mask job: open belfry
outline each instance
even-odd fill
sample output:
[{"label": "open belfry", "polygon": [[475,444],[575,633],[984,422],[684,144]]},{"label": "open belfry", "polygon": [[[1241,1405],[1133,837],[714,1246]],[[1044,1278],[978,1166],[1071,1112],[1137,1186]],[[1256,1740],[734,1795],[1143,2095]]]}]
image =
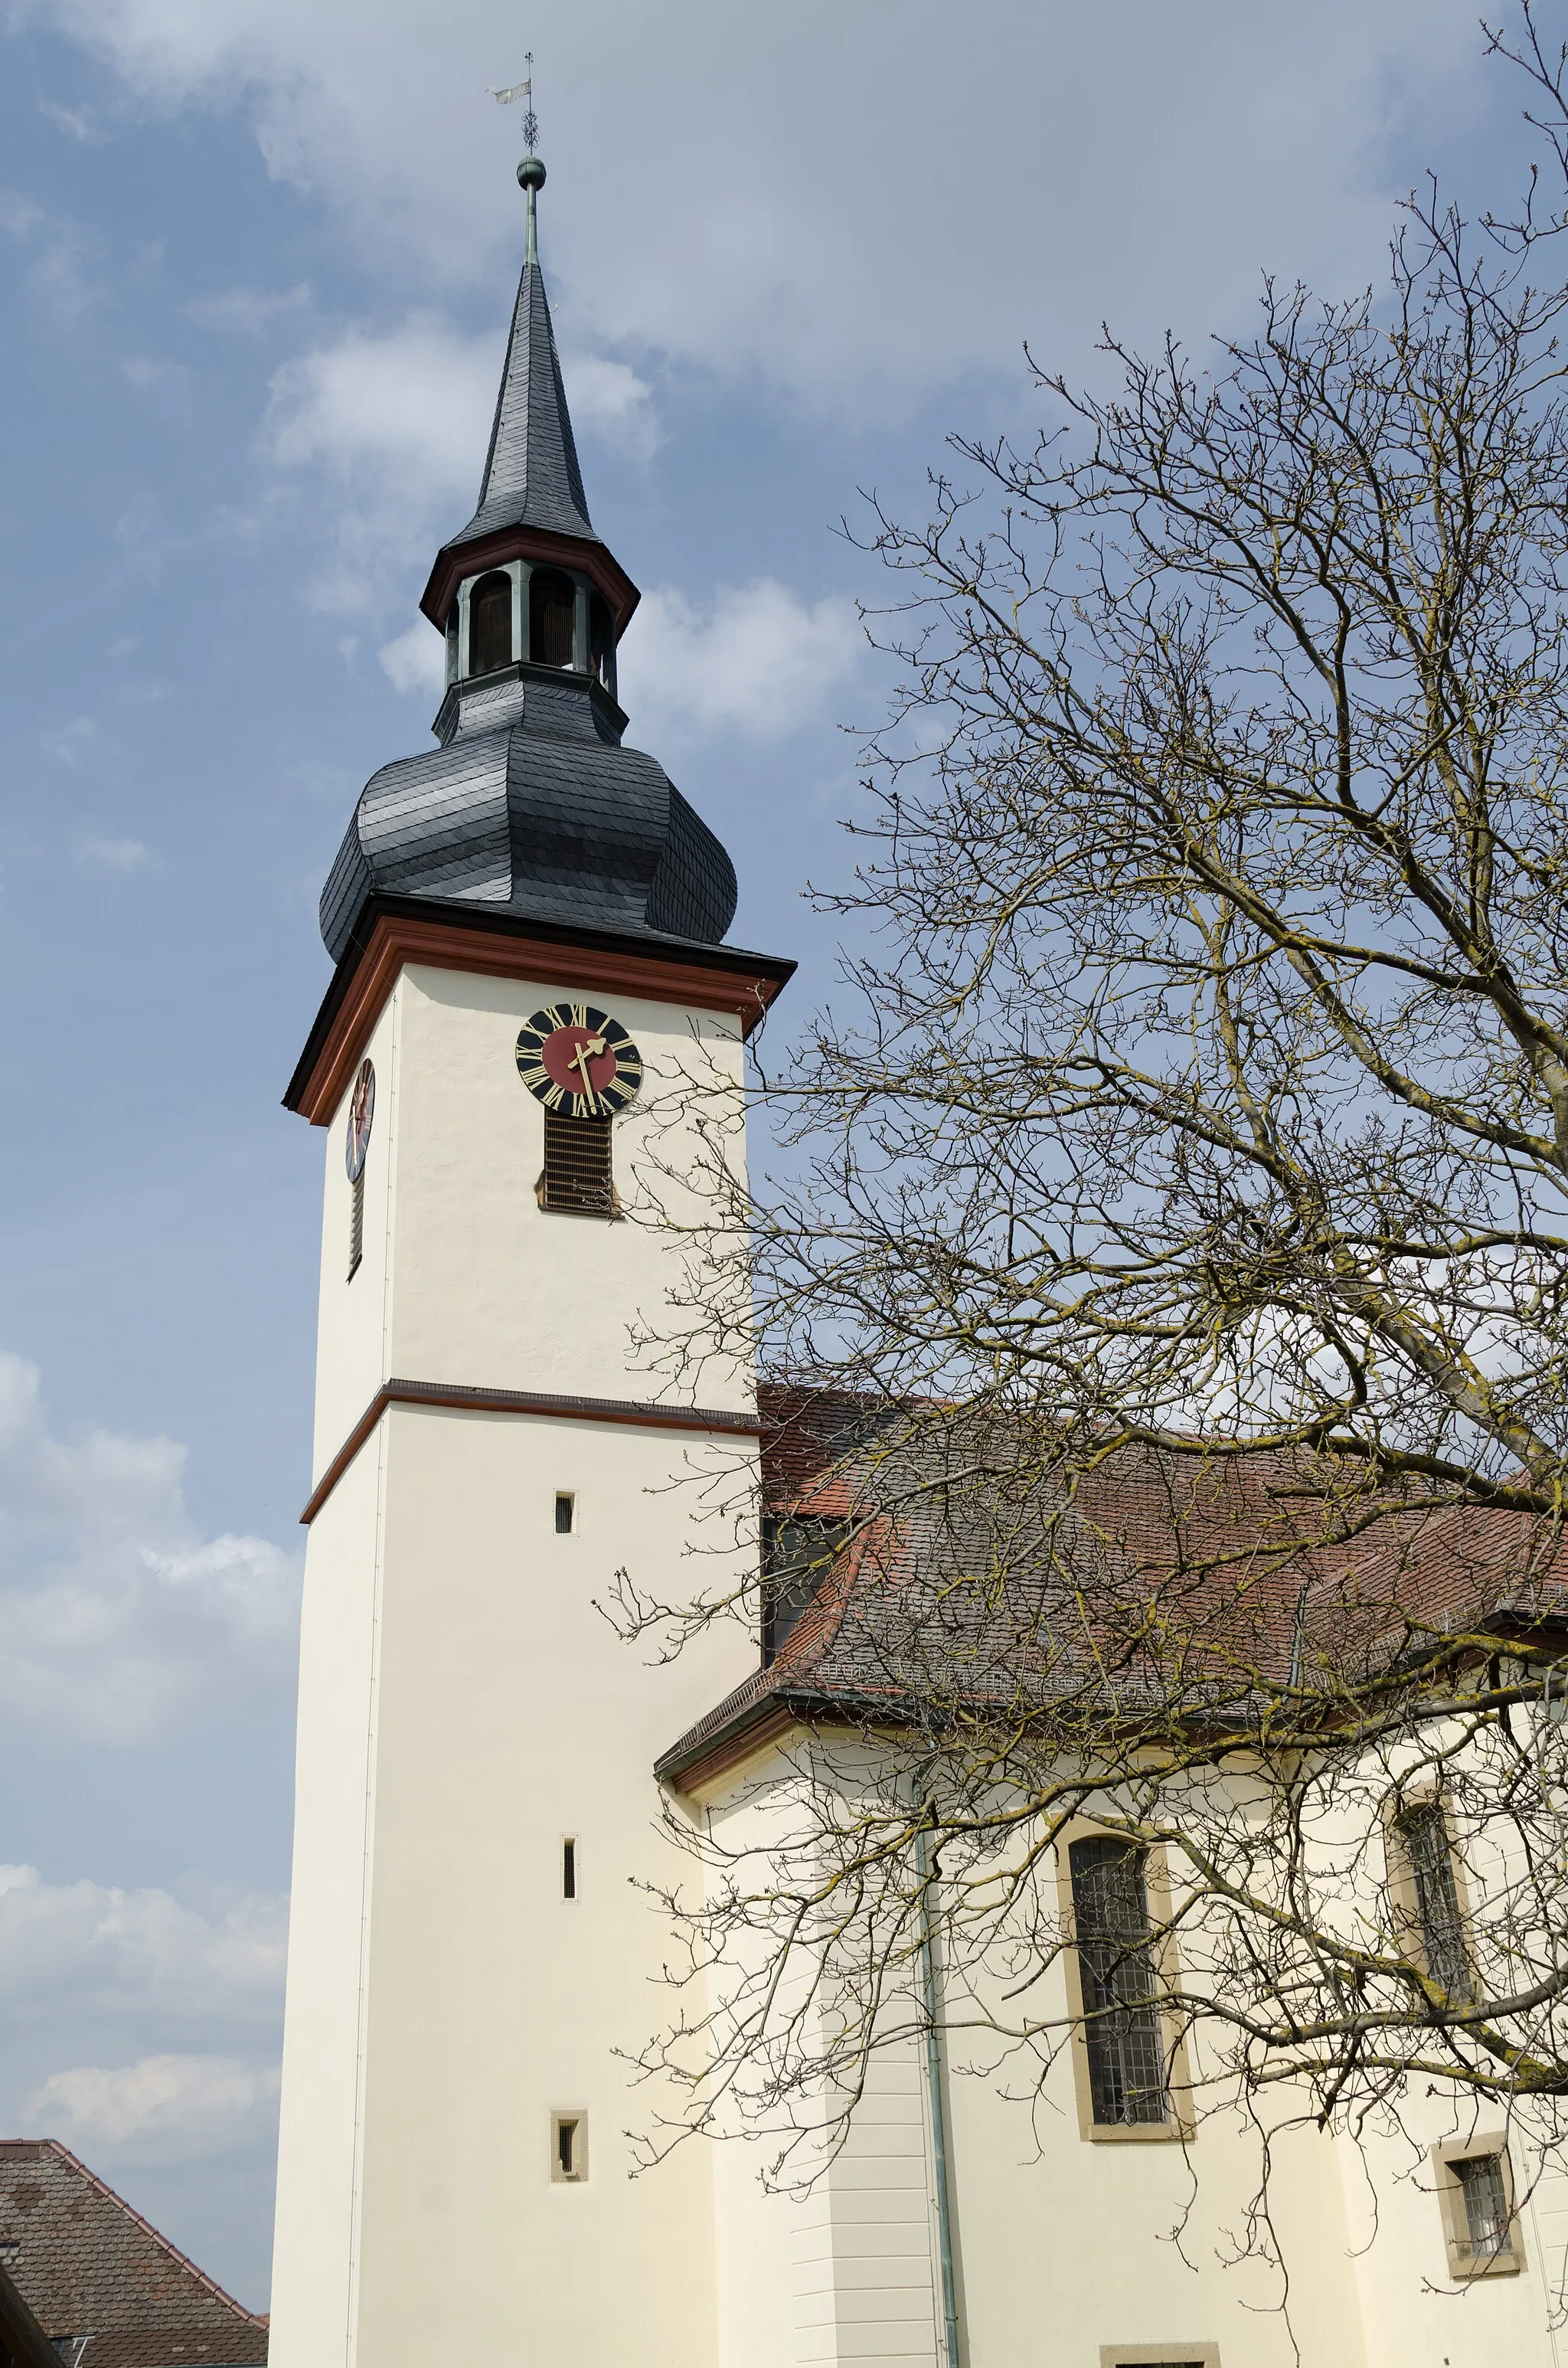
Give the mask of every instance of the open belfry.
[{"label": "open belfry", "polygon": [[613,2053],[650,2027],[667,1938],[635,1883],[664,1874],[653,1770],[661,1749],[756,1668],[756,1645],[730,1626],[665,1668],[621,1642],[597,1606],[619,1569],[678,1571],[692,1510],[677,1477],[716,1439],[743,1480],[757,1429],[751,1372],[710,1362],[695,1391],[638,1368],[628,1343],[634,1318],[657,1326],[679,1267],[659,1225],[636,1222],[640,1150],[677,1171],[701,1105],[740,1078],[744,1040],[794,966],[724,946],[737,889],[725,850],[651,757],[623,746],[615,653],[640,596],[590,521],[537,252],[534,208],[545,168],[524,161],[528,245],[476,512],[437,552],[421,606],[447,649],[435,747],[381,768],[360,796],[320,905],[335,974],[286,1099],[327,1136],[273,2322],[277,2362],[577,2359],[692,2362],[714,2351],[711,2166],[696,2146],[652,2182],[629,2179],[630,2078]]}]

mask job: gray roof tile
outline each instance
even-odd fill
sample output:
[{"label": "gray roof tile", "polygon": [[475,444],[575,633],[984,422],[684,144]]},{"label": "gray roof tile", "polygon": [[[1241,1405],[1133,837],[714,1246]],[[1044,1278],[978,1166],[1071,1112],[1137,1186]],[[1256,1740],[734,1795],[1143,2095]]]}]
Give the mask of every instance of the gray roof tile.
[{"label": "gray roof tile", "polygon": [[588,514],[541,272],[536,264],[525,264],[518,290],[477,512],[452,541],[461,544],[501,529],[525,524],[597,541]]}]

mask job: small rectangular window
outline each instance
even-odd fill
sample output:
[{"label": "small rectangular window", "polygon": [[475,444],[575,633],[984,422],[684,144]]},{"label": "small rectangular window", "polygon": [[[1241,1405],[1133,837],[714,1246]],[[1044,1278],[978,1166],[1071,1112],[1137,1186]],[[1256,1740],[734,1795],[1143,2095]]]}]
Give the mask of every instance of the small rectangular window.
[{"label": "small rectangular window", "polygon": [[365,1171],[362,1166],[351,1187],[350,1240],[347,1280],[352,1281],[362,1260],[364,1223]]},{"label": "small rectangular window", "polygon": [[1407,1861],[1422,1953],[1427,1976],[1458,2004],[1471,2001],[1471,1974],[1447,1820],[1439,1802],[1426,1801],[1405,1811],[1396,1819],[1396,1831]]},{"label": "small rectangular window", "polygon": [[618,1212],[613,1183],[611,1134],[613,1120],[608,1117],[570,1117],[548,1110],[544,1114],[544,1166],[538,1188],[539,1205],[549,1211],[611,1216]]},{"label": "small rectangular window", "polygon": [[1433,2161],[1444,2226],[1449,2275],[1458,2282],[1520,2271],[1524,2260],[1506,2142],[1501,2133],[1434,2147]]},{"label": "small rectangular window", "polygon": [[1159,2124],[1170,2121],[1170,2101],[1154,1967],[1151,1949],[1143,1852],[1112,1836],[1093,1836],[1070,1844],[1069,1861],[1093,2122],[1101,2125]]},{"label": "small rectangular window", "polygon": [[586,2115],[579,2111],[554,2112],[551,2116],[551,2180],[562,2183],[581,2183],[587,2177],[587,2135]]},{"label": "small rectangular window", "polygon": [[575,1900],[577,1894],[576,1845],[574,1838],[566,1838],[562,1844],[562,1896],[568,1900]]},{"label": "small rectangular window", "polygon": [[554,1523],[556,1535],[567,1535],[573,1533],[574,1522],[574,1498],[572,1494],[557,1492],[554,1501]]},{"label": "small rectangular window", "polygon": [[810,1604],[850,1536],[850,1522],[808,1514],[790,1518],[768,1515],[762,1521],[762,1655],[765,1667],[772,1663]]}]

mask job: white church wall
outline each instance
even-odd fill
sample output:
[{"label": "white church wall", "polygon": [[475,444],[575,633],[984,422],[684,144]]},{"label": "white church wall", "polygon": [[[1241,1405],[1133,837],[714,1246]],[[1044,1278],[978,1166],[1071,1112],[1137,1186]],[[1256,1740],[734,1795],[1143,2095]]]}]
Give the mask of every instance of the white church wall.
[{"label": "white church wall", "polygon": [[[679,1568],[689,1509],[684,1490],[670,1491],[671,1437],[585,1423],[396,1406],[389,1414],[386,1559],[375,1809],[375,1879],[369,1974],[359,2356],[388,2368],[451,2351],[570,2357],[589,2368],[636,2359],[656,2368],[689,2368],[715,2355],[711,2159],[698,2146],[635,2182],[626,2131],[657,2115],[660,2092],[637,2086],[615,2051],[636,2053],[671,2005],[659,1982],[669,1937],[639,1885],[682,1871],[656,1830],[655,1754],[752,1665],[750,1641],[722,1628],[664,1670],[619,1640],[597,1610],[619,1568],[667,1581]],[[551,2179],[551,2115],[586,2113],[590,2172],[580,2186]],[[554,1493],[575,1493],[581,1531],[554,1534]],[[578,1897],[562,1898],[562,1839],[576,1839]]]},{"label": "white church wall", "polygon": [[334,2368],[353,2356],[351,2328],[358,2242],[357,2171],[363,2047],[363,1961],[371,1867],[368,1820],[374,1782],[376,1662],[383,1470],[378,1441],[353,1464],[310,1532],[303,1602],[295,1795],[307,1813],[296,1818],[285,2028],[286,2079],[280,2112],[278,2194],[271,2319],[271,2357],[276,2368]]},{"label": "white church wall", "polygon": [[326,1131],[312,1485],[320,1477],[369,1406],[386,1373],[387,1330],[392,1280],[393,1214],[397,1160],[398,1040],[402,1002],[401,983],[381,1012],[365,1050],[376,1073],[376,1099],[364,1170],[364,1214],[361,1263],[350,1281],[348,1271],[352,1190],[346,1169],[345,1143],[355,1079],[352,1076]]},{"label": "white church wall", "polygon": [[[832,2142],[819,2148],[807,2142],[791,2155],[767,2193],[763,2175],[788,2133],[774,2115],[768,2138],[745,2145],[726,2137],[715,2149],[718,2226],[744,2260],[767,2268],[766,2287],[722,2265],[720,2368],[835,2368],[852,2362],[871,2368],[937,2368],[942,2347],[934,2169],[922,2050],[905,2037],[875,2056],[847,2130],[838,2129],[839,2101],[824,2089],[800,2098],[790,2111],[795,2125],[823,2130]],[[776,1866],[791,1885],[801,1881],[801,1862],[790,1848],[801,1830],[801,1771],[819,1761],[807,1737],[796,1734],[719,1781],[699,1810],[722,1850],[746,1855],[741,1879],[748,1891],[764,1884]],[[807,1968],[802,1963],[784,1983],[784,1994],[819,2032],[832,1998],[804,2000]],[[726,1952],[731,1974],[767,1964],[763,1936],[746,1934]],[[849,1782],[866,1756],[854,1747],[834,1756],[835,1775]],[[727,1975],[714,1975],[710,1998],[721,1999]]]},{"label": "white church wall", "polygon": [[[679,1166],[697,1156],[696,1133],[683,1120],[691,1077],[717,1073],[738,1085],[743,1052],[733,1023],[665,1004],[551,984],[483,978],[415,965],[404,972],[402,985],[397,1233],[399,1266],[390,1318],[389,1370],[401,1377],[615,1398],[658,1396],[736,1411],[751,1405],[750,1374],[718,1361],[667,1384],[630,1351],[627,1328],[640,1313],[661,1329],[666,1292],[677,1286],[681,1254],[673,1235],[659,1226],[637,1170],[652,1156]],[[644,1087],[614,1126],[614,1173],[628,1221],[617,1223],[540,1211],[534,1194],[543,1158],[543,1109],[518,1078],[514,1051],[520,1024],[540,1007],[577,999],[609,1010],[633,1035],[644,1061]]]}]

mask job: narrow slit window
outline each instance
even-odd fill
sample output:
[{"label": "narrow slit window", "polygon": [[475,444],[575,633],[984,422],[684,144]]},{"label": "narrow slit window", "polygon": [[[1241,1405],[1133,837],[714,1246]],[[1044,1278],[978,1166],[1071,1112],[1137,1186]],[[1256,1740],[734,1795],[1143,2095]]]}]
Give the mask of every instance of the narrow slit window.
[{"label": "narrow slit window", "polygon": [[544,1167],[539,1188],[540,1205],[546,1210],[612,1217],[616,1212],[612,1167],[611,1118],[566,1116],[547,1110],[544,1115]]},{"label": "narrow slit window", "polygon": [[557,1493],[554,1501],[555,1511],[554,1518],[555,1533],[559,1535],[568,1535],[573,1532],[574,1524],[574,1497],[567,1493]]},{"label": "narrow slit window", "polygon": [[562,1843],[562,1897],[574,1901],[577,1896],[576,1844],[574,1838],[566,1838]]},{"label": "narrow slit window", "polygon": [[509,575],[496,572],[481,578],[470,596],[469,620],[470,674],[482,675],[507,666],[512,660],[512,583]]},{"label": "narrow slit window", "polygon": [[1408,1863],[1422,1954],[1427,1975],[1451,1999],[1467,2004],[1471,1997],[1471,1975],[1447,1821],[1440,1804],[1431,1800],[1411,1809],[1399,1817],[1396,1829]]},{"label": "narrow slit window", "polygon": [[1074,1842],[1070,1847],[1070,1870],[1093,2120],[1100,2125],[1162,2124],[1170,2119],[1166,2066],[1151,1942],[1143,1853],[1115,1837],[1099,1836]]},{"label": "narrow slit window", "polygon": [[362,1167],[351,1184],[350,1233],[347,1280],[352,1281],[362,1261],[364,1224],[365,1175]]},{"label": "narrow slit window", "polygon": [[581,2183],[587,2176],[587,2142],[586,2115],[579,2112],[553,2113],[551,2117],[551,2179],[556,2182]]}]

